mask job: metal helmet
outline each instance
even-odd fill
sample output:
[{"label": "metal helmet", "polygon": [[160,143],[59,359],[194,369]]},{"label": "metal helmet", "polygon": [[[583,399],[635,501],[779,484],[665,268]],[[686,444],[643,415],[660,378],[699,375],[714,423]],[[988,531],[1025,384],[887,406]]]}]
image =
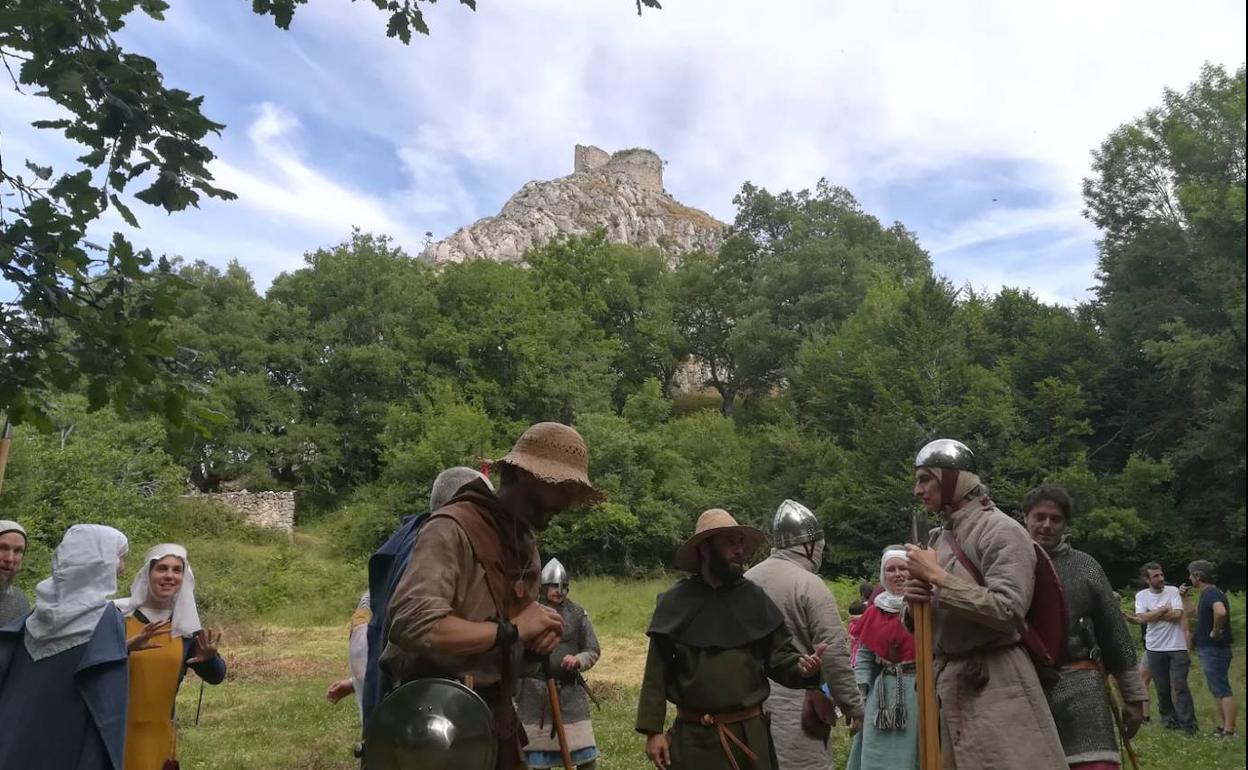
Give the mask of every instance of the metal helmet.
[{"label": "metal helmet", "polygon": [[432,678],[412,681],[391,692],[375,710],[365,734],[363,764],[365,770],[494,770],[498,750],[493,715],[483,699],[472,690],[453,680]]},{"label": "metal helmet", "polygon": [[563,565],[557,559],[553,558],[543,567],[540,576],[540,581],[542,586],[555,584],[566,590],[569,584],[569,576]]},{"label": "metal helmet", "polygon": [[773,519],[772,532],[773,548],[785,548],[818,540],[824,537],[822,528],[814,514],[806,506],[786,498],[779,506]]},{"label": "metal helmet", "polygon": [[915,460],[915,467],[945,468],[973,473],[977,473],[977,463],[974,454],[965,444],[953,439],[936,439],[923,446],[919,451]]}]

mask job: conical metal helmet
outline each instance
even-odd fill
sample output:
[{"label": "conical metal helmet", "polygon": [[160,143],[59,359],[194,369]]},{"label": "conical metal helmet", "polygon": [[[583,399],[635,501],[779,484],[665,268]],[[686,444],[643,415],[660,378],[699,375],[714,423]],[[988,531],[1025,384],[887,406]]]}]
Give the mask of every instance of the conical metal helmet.
[{"label": "conical metal helmet", "polygon": [[569,576],[564,566],[557,559],[553,558],[542,568],[540,577],[541,585],[547,585],[556,584],[565,589],[569,586]]},{"label": "conical metal helmet", "polygon": [[783,548],[815,541],[824,538],[823,530],[814,514],[805,506],[793,500],[785,499],[778,508],[773,521],[772,538],[773,548]]},{"label": "conical metal helmet", "polygon": [[944,468],[977,473],[977,463],[974,453],[964,444],[954,439],[936,439],[923,446],[919,451],[915,460],[915,467]]}]

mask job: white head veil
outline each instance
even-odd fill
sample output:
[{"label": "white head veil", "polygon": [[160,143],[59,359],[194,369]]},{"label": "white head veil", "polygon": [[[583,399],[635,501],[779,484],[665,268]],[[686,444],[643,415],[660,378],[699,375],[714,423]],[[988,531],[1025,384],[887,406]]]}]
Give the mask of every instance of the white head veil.
[{"label": "white head veil", "polygon": [[111,527],[91,524],[76,524],[67,530],[52,559],[51,576],[37,584],[35,608],[26,621],[25,646],[33,660],[37,661],[87,642],[109,606],[109,599],[117,590],[117,575],[121,562],[128,550],[128,541],[124,534]]},{"label": "white head veil", "polygon": [[907,554],[904,550],[894,549],[889,549],[884,551],[881,558],[880,579],[883,589],[872,602],[880,609],[892,613],[899,613],[904,603],[904,595],[900,593],[894,593],[888,581],[886,570],[888,562],[895,559],[901,559],[904,563],[907,559]]},{"label": "white head veil", "polygon": [[155,546],[144,555],[142,566],[132,582],[130,597],[114,602],[124,615],[130,616],[147,602],[150,596],[150,571],[154,563],[168,556],[176,556],[182,560],[184,568],[182,585],[173,598],[171,620],[171,636],[189,638],[202,629],[198,614],[194,594],[195,581],[185,548],[180,545],[168,543]]}]

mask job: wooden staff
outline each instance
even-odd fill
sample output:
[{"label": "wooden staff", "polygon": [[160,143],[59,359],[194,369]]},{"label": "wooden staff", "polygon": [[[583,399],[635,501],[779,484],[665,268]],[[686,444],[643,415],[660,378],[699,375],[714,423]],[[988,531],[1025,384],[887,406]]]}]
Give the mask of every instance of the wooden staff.
[{"label": "wooden staff", "polygon": [[547,664],[546,669],[546,680],[549,699],[551,707],[552,719],[556,730],[565,770],[575,770],[572,760],[562,716],[560,700],[556,681]]},{"label": "wooden staff", "polygon": [[0,424],[0,491],[2,491],[6,467],[11,444],[12,426],[6,418]]},{"label": "wooden staff", "polygon": [[[932,617],[932,607],[930,603],[920,602],[909,606],[913,621],[916,649],[916,692],[919,715],[919,770],[942,770],[939,728],[939,716],[935,686]],[[926,538],[920,539],[920,520],[923,514],[916,512],[913,522],[913,542],[926,550]]]},{"label": "wooden staff", "polygon": [[1140,770],[1139,760],[1134,748],[1127,734],[1120,709],[1120,703],[1125,703],[1125,699],[1121,699],[1121,694],[1111,681],[1104,669],[1103,665],[1098,660],[1098,669],[1103,677],[1110,696],[1110,705],[1113,718],[1121,739],[1123,753],[1127,755],[1133,770]]}]

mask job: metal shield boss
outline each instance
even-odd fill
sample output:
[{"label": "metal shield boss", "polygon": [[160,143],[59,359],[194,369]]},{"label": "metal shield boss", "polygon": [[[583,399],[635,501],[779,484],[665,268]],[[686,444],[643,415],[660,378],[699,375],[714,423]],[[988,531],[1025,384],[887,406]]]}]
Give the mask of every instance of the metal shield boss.
[{"label": "metal shield boss", "polygon": [[365,736],[363,759],[365,770],[494,770],[498,749],[492,713],[483,699],[469,688],[452,680],[431,678],[412,681],[392,691],[377,708],[370,722]]}]

